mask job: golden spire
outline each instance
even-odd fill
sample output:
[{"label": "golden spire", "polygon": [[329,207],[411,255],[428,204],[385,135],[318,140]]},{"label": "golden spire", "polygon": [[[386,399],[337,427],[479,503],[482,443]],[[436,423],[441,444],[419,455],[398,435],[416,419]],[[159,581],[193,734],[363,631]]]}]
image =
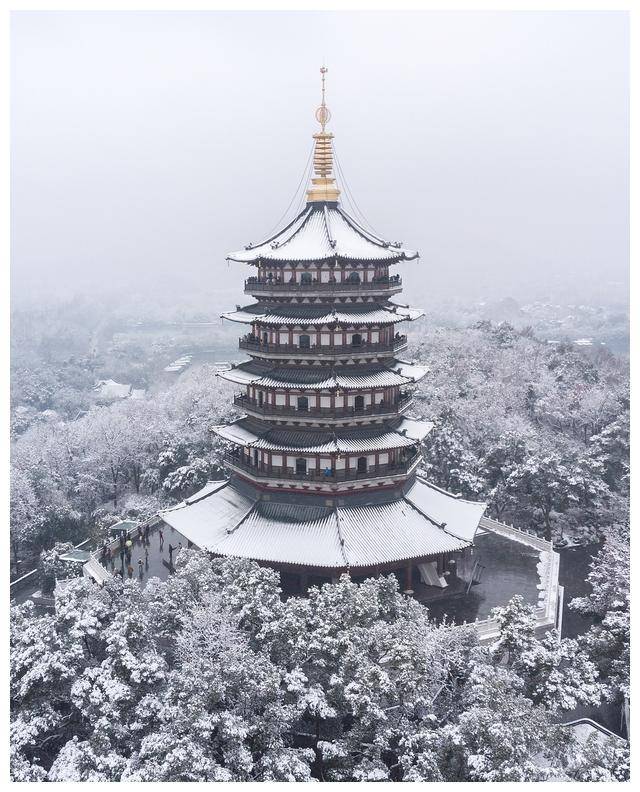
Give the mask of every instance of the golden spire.
[{"label": "golden spire", "polygon": [[322,77],[322,101],[315,114],[317,120],[321,126],[321,132],[312,135],[315,141],[314,162],[315,178],[312,178],[312,186],[307,192],[307,202],[336,202],[340,194],[332,174],[333,162],[332,140],[334,136],[331,132],[326,132],[325,128],[331,117],[330,111],[326,105],[325,98],[325,75],[328,70],[323,64],[320,70]]}]

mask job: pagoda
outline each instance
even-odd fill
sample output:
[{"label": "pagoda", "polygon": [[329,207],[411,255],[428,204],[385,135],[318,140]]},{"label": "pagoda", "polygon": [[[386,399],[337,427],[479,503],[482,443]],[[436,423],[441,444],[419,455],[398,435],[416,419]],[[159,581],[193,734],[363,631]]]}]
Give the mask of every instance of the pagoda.
[{"label": "pagoda", "polygon": [[245,293],[254,298],[251,304],[223,314],[224,318],[247,326],[239,344],[247,360],[217,375],[239,386],[233,402],[243,415],[231,424],[211,427],[225,442],[228,480],[212,482],[185,502],[161,513],[161,518],[190,544],[217,555],[249,558],[279,570],[290,589],[304,591],[308,584],[337,578],[344,571],[358,577],[395,571],[407,592],[419,585],[444,589],[453,577],[466,581],[472,574],[473,540],[486,505],[461,499],[432,485],[420,474],[422,443],[433,425],[410,415],[415,384],[429,373],[427,368],[405,359],[408,335],[398,327],[420,318],[424,311],[391,300],[403,290],[400,275],[390,273],[393,265],[418,259],[418,252],[374,234],[344,210],[334,175],[333,134],[325,129],[331,116],[325,100],[325,72],[322,68],[322,102],[315,115],[321,129],[314,134],[313,175],[302,211],[272,236],[228,255],[228,260],[254,267],[254,273],[245,282]]}]

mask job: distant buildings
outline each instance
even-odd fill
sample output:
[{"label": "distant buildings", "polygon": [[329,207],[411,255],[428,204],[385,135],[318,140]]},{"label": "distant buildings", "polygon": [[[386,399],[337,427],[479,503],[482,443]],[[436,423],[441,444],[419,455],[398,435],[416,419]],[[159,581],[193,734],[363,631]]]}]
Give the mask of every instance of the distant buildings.
[{"label": "distant buildings", "polygon": [[128,398],[139,399],[144,398],[145,393],[145,389],[134,389],[131,384],[122,384],[110,379],[98,381],[92,391],[94,398],[101,403],[108,403],[122,399]]}]

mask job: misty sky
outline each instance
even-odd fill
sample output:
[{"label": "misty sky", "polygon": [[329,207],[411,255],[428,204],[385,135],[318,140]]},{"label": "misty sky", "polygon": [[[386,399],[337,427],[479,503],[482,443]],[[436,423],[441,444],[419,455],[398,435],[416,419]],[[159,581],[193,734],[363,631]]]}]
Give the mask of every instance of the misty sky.
[{"label": "misty sky", "polygon": [[249,268],[225,263],[226,253],[266,234],[285,210],[304,170],[316,125],[313,112],[319,101],[319,68],[324,58],[328,67],[328,98],[339,159],[360,209],[379,234],[420,250],[421,261],[401,265],[407,302],[450,295],[540,297],[562,291],[596,297],[626,289],[628,274],[628,26],[626,13],[503,13],[111,12],[14,13],[12,23],[12,287],[15,300],[81,292],[172,293],[177,301],[191,293],[245,302],[240,288]]}]

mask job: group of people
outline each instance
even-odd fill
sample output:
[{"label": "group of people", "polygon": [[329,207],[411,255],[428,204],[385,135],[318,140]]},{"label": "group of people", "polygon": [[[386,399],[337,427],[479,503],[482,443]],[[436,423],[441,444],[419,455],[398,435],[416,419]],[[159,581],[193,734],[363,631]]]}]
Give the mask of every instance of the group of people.
[{"label": "group of people", "polygon": [[[125,569],[129,579],[133,578],[135,570],[132,559],[134,544],[140,544],[144,550],[144,561],[141,553],[137,561],[138,576],[141,581],[149,566],[149,553],[151,529],[149,525],[140,525],[132,536],[131,531],[121,532],[118,538],[118,545],[112,548],[112,543],[105,539],[100,552],[100,560],[103,566],[110,567],[114,576],[124,577]],[[173,555],[183,548],[179,541],[175,547],[170,542],[168,546],[169,560],[169,567],[173,570]],[[159,527],[157,531],[159,542],[159,549],[162,554],[164,548],[164,535],[163,528]],[[120,561],[120,567],[115,564],[119,555]]]}]

